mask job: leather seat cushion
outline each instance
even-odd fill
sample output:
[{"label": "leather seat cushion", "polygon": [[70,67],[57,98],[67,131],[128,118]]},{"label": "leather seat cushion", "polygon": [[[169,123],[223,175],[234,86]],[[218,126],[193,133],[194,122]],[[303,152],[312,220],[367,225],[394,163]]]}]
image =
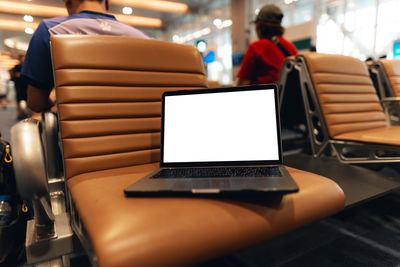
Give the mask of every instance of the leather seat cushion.
[{"label": "leather seat cushion", "polygon": [[275,194],[261,198],[242,200],[232,200],[213,198],[142,197],[128,198],[124,196],[123,189],[153,170],[157,168],[158,164],[148,164],[81,174],[70,178],[67,183],[77,210],[92,242],[100,266],[184,266],[202,262],[269,239],[337,212],[343,209],[345,201],[344,193],[339,186],[329,179],[313,174],[291,168],[287,168],[299,186],[299,192],[285,195],[281,198]]},{"label": "leather seat cushion", "polygon": [[386,127],[382,127],[364,130],[360,131],[350,132],[334,136],[334,139],[339,140],[356,141],[360,142],[373,143],[391,145],[400,146],[400,126],[388,126]]}]

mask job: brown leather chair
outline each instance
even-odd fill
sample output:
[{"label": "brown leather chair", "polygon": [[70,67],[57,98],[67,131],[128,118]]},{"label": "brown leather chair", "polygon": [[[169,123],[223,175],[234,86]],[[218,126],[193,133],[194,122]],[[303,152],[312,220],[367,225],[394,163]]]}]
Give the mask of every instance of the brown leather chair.
[{"label": "brown leather chair", "polygon": [[358,59],[346,56],[311,53],[296,56],[296,66],[299,70],[300,83],[305,107],[305,114],[309,130],[309,137],[312,148],[312,153],[317,157],[324,154],[335,155],[343,162],[352,163],[400,162],[400,126],[388,126],[379,100],[369,75],[366,64]]},{"label": "brown leather chair", "polygon": [[344,207],[344,193],[334,182],[326,178],[299,170],[288,168],[301,190],[297,193],[284,195],[282,198],[271,196],[255,200],[229,200],[206,198],[147,197],[129,198],[124,196],[123,189],[157,168],[159,159],[161,96],[163,91],[170,90],[208,87],[201,58],[195,47],[153,40],[147,40],[124,37],[94,36],[51,36],[51,43],[62,146],[67,190],[70,195],[72,215],[72,226],[88,252],[93,263],[102,266],[182,266],[194,264],[264,241],[339,211]]},{"label": "brown leather chair", "polygon": [[371,77],[374,81],[374,84],[380,97],[385,114],[388,121],[391,125],[400,125],[400,79],[399,80],[400,72],[400,60],[395,60],[379,59],[368,66],[370,71]]}]

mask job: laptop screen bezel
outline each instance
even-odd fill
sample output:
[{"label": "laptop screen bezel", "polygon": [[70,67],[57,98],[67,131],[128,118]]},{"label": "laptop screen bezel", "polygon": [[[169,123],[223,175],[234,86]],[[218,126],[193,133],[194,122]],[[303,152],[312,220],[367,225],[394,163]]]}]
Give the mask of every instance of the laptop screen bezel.
[{"label": "laptop screen bezel", "polygon": [[[279,113],[277,87],[275,84],[264,84],[260,85],[242,86],[233,87],[229,87],[205,89],[186,90],[170,91],[163,92],[162,99],[161,128],[161,136],[160,159],[160,167],[206,167],[229,166],[240,166],[273,165],[277,165],[282,164],[282,150],[281,135],[280,118]],[[231,92],[246,91],[251,91],[253,90],[273,90],[274,92],[275,110],[277,130],[278,148],[279,159],[277,160],[242,161],[233,161],[189,162],[164,162],[164,124],[165,120],[164,116],[165,112],[165,97],[168,96],[189,95],[194,94],[217,93]]]}]

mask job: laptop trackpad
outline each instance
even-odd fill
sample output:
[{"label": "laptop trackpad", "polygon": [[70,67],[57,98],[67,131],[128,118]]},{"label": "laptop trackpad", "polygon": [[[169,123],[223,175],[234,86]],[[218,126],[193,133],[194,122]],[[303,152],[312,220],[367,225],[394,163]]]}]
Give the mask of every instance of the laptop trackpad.
[{"label": "laptop trackpad", "polygon": [[229,190],[229,191],[234,190],[240,191],[243,190],[255,190],[259,191],[260,189],[264,188],[268,191],[274,191],[274,188],[278,188],[281,184],[281,177],[269,177],[268,179],[252,178],[223,178],[201,179],[198,178],[192,179],[177,180],[172,187],[175,190],[179,191],[184,189],[191,188],[193,193],[218,193],[222,191]]}]

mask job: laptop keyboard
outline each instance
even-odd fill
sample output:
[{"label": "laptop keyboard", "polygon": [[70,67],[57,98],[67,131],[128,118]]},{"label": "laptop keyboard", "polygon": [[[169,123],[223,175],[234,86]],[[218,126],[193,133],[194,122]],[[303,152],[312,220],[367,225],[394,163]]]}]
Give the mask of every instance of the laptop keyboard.
[{"label": "laptop keyboard", "polygon": [[163,169],[159,172],[155,174],[152,178],[205,178],[228,177],[263,177],[278,176],[282,176],[280,172],[278,167],[219,167],[217,168],[183,168]]}]

